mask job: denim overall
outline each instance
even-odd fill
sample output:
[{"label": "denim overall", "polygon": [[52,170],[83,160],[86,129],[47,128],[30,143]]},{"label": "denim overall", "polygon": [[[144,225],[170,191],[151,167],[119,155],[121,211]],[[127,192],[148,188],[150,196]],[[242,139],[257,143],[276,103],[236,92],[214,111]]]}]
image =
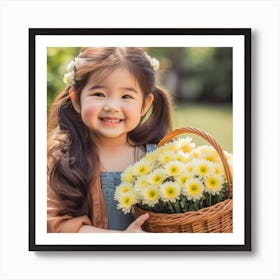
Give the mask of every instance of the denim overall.
[{"label": "denim overall", "polygon": [[[115,188],[120,184],[121,180],[121,172],[101,172],[101,184],[107,212],[108,220],[108,229],[115,230],[125,230],[134,220],[133,216],[129,212],[128,214],[124,214],[121,209],[117,209],[118,202],[114,199]],[[158,147],[154,144],[146,144],[146,151],[147,153],[155,150]]]}]

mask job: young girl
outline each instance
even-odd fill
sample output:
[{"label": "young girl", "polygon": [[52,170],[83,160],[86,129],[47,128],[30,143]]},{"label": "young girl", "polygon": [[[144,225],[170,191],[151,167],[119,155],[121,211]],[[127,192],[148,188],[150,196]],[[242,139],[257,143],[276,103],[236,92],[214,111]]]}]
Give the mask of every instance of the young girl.
[{"label": "young girl", "polygon": [[147,213],[134,220],[130,214],[125,215],[117,207],[117,203],[114,199],[115,188],[120,182],[121,172],[143,156],[171,129],[170,100],[166,93],[156,86],[155,75],[158,67],[157,60],[153,59],[142,50],[138,48],[84,48],[72,63],[70,72],[65,75],[65,80],[69,83],[65,90],[58,95],[51,109],[48,128],[48,232],[141,232],[141,226],[148,217]]}]

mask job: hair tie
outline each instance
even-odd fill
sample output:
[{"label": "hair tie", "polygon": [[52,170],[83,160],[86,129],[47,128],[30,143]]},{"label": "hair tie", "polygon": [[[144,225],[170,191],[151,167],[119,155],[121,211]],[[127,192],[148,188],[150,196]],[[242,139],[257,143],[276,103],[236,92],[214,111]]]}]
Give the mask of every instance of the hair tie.
[{"label": "hair tie", "polygon": [[69,96],[72,101],[75,97],[75,92],[71,87],[69,90]]}]

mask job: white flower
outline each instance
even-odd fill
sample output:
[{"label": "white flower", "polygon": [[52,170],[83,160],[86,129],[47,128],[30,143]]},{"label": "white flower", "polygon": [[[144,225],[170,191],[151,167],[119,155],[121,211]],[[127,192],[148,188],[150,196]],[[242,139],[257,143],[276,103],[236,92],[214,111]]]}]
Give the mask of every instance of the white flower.
[{"label": "white flower", "polygon": [[82,64],[86,61],[86,59],[78,57],[75,57],[74,60],[70,61],[68,65],[67,66],[67,70],[68,72],[64,74],[63,81],[65,84],[69,85],[73,85],[75,82],[74,77],[75,79],[75,73],[74,75],[75,68],[78,69],[81,65]]},{"label": "white flower", "polygon": [[177,145],[178,149],[179,149],[185,153],[188,153],[195,148],[195,143],[192,143],[192,138],[190,137],[185,137],[183,138],[179,138],[177,141]]},{"label": "white flower", "polygon": [[186,175],[191,176],[193,176],[195,173],[195,161],[190,161],[186,163],[185,166],[185,171]]},{"label": "white flower", "polygon": [[161,164],[165,164],[169,162],[174,160],[176,156],[176,154],[172,151],[166,150],[168,151],[162,151],[164,152],[160,153],[158,157],[160,165]]},{"label": "white flower", "polygon": [[159,62],[156,58],[152,58],[151,61],[152,69],[153,67],[154,71],[158,71],[160,67],[160,63]]},{"label": "white flower", "polygon": [[129,166],[121,175],[121,181],[124,182],[134,183],[135,179],[135,177],[133,175],[133,166]]},{"label": "white flower", "polygon": [[68,65],[67,64],[67,69],[69,72],[74,70],[75,62],[74,61],[70,61]]},{"label": "white flower", "polygon": [[202,177],[211,175],[215,173],[215,171],[214,164],[212,162],[205,160],[201,160],[197,159],[193,162],[195,162],[195,167],[194,171],[196,175],[202,176]]},{"label": "white flower", "polygon": [[136,200],[134,194],[130,192],[121,194],[118,200],[119,204],[118,202],[117,208],[122,210],[125,214],[130,212],[131,208],[136,202]]},{"label": "white flower", "polygon": [[173,176],[177,176],[181,174],[184,170],[184,164],[182,162],[178,161],[170,161],[172,162],[168,162],[165,166],[165,171],[166,171],[168,175]]},{"label": "white flower", "polygon": [[164,169],[162,168],[158,168],[160,169],[157,169],[153,171],[149,174],[147,178],[148,178],[148,182],[152,185],[156,185],[156,186],[161,184],[164,180],[165,178],[166,180],[166,174]]},{"label": "white flower", "polygon": [[174,182],[164,182],[160,187],[160,197],[163,201],[167,202],[168,201],[175,202],[178,197],[179,199],[179,197],[181,193],[181,188],[178,183]]},{"label": "white flower", "polygon": [[195,179],[190,179],[186,181],[184,187],[182,187],[182,193],[187,196],[188,199],[191,200],[197,200],[201,198],[203,194],[204,188],[204,187],[201,181],[197,179],[193,178]]},{"label": "white flower", "polygon": [[189,177],[188,175],[183,173],[184,174],[180,174],[182,175],[176,177],[176,182],[182,187],[183,187],[188,179],[190,179],[190,175]]},{"label": "white flower", "polygon": [[200,159],[204,159],[212,162],[215,163],[219,162],[220,160],[219,156],[217,152],[213,147],[209,146],[202,146],[202,148],[200,150],[200,154],[198,158]]},{"label": "white flower", "polygon": [[206,190],[211,193],[214,194],[215,194],[219,193],[223,186],[224,180],[222,176],[212,175],[214,176],[210,176],[205,179]]},{"label": "white flower", "polygon": [[169,142],[163,145],[162,148],[164,151],[176,152],[178,149],[178,142],[176,141],[172,141],[170,142]]},{"label": "white flower", "polygon": [[143,197],[142,203],[146,204],[150,206],[154,206],[159,200],[159,191],[158,187],[150,185],[151,186],[148,186],[142,190],[142,199]]},{"label": "white flower", "polygon": [[214,165],[214,174],[217,175],[223,175],[224,173],[224,168],[222,164],[221,163],[217,163],[215,164]]},{"label": "white flower", "polygon": [[70,71],[72,72],[65,73],[63,78],[63,82],[67,85],[74,84],[74,71]]},{"label": "white flower", "polygon": [[86,59],[85,58],[75,57],[74,61],[74,65],[77,70],[85,61],[86,63]]},{"label": "white flower", "polygon": [[120,185],[116,187],[115,195],[114,196],[115,200],[119,200],[124,194],[131,193],[133,192],[133,185],[128,183],[121,183]]},{"label": "white flower", "polygon": [[146,176],[140,176],[136,179],[135,184],[135,190],[136,192],[140,191],[151,183],[149,183],[149,178],[146,174]]},{"label": "white flower", "polygon": [[224,154],[227,160],[230,161],[233,159],[233,155],[230,153],[226,151],[224,151]]},{"label": "white flower", "polygon": [[138,176],[146,175],[152,170],[153,166],[153,162],[144,158],[143,157],[140,161],[135,164],[132,173],[133,171],[133,175],[137,177]]},{"label": "white flower", "polygon": [[153,162],[156,162],[159,154],[159,149],[154,150],[156,151],[148,152],[145,156],[145,157],[148,161],[149,160]]},{"label": "white flower", "polygon": [[159,62],[156,58],[152,58],[150,55],[145,52],[145,55],[146,57],[149,61],[154,71],[158,71],[160,67],[160,63]]},{"label": "white flower", "polygon": [[183,163],[187,163],[188,162],[190,157],[182,151],[178,151],[176,154],[175,158],[174,159]]}]

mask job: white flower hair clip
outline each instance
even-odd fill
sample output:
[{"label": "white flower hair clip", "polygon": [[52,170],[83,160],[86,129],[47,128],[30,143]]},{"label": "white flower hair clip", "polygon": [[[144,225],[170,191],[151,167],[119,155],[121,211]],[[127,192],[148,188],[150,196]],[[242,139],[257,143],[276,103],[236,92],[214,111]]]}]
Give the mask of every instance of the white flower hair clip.
[{"label": "white flower hair clip", "polygon": [[159,62],[156,58],[152,57],[147,53],[145,51],[145,55],[146,57],[149,61],[154,71],[158,71],[160,67],[160,63]]},{"label": "white flower hair clip", "polygon": [[68,64],[67,69],[70,72],[65,73],[63,77],[63,82],[68,85],[72,85],[75,84],[75,68],[78,69],[81,64],[85,61],[85,59],[77,57],[75,57],[74,60],[73,60]]}]

